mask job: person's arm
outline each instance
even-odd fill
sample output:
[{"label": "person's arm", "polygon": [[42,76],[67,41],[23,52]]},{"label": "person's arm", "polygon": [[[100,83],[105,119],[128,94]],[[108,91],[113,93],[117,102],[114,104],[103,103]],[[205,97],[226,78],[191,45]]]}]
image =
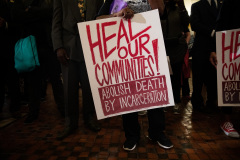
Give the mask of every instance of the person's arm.
[{"label": "person's arm", "polygon": [[61,64],[66,65],[69,59],[69,58],[65,49],[64,50],[63,41],[62,33],[63,31],[62,22],[63,16],[62,5],[60,0],[54,0],[53,16],[52,25],[52,39],[54,51],[57,53],[58,60],[59,60]]}]

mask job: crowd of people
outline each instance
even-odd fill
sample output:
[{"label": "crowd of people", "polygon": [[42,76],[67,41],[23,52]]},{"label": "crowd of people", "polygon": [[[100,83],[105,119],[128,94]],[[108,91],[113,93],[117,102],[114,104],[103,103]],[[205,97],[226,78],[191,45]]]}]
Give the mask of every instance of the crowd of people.
[{"label": "crowd of people", "polygon": [[[240,0],[200,0],[192,5],[190,18],[182,0],[74,0],[0,0],[0,46],[1,50],[0,57],[2,61],[1,65],[0,98],[0,112],[2,112],[6,92],[9,96],[10,102],[9,107],[13,117],[18,118],[21,107],[21,97],[19,81],[20,77],[24,79],[24,92],[27,96],[27,100],[29,108],[29,113],[24,123],[28,124],[34,122],[38,117],[40,108],[41,98],[44,99],[46,91],[46,79],[51,82],[55,101],[60,113],[65,119],[65,129],[56,137],[61,140],[73,133],[78,128],[79,116],[79,90],[81,85],[82,95],[82,108],[83,120],[85,127],[95,132],[101,131],[101,127],[97,121],[94,104],[84,59],[82,47],[77,27],[77,23],[87,21],[112,17],[121,17],[126,20],[131,19],[135,13],[140,13],[154,9],[158,9],[160,14],[162,29],[167,56],[169,56],[172,72],[171,79],[175,105],[173,108],[173,114],[181,114],[181,95],[189,98],[190,94],[188,80],[190,71],[188,66],[189,56],[192,57],[193,92],[191,97],[191,101],[194,112],[214,111],[218,109],[217,101],[216,52],[215,46],[216,42],[215,37],[216,31],[240,28],[240,22],[234,20],[240,18],[237,7],[240,6]],[[36,41],[40,66],[30,72],[18,74],[14,66],[14,45],[19,39],[31,35],[36,36]],[[171,141],[165,134],[165,112],[163,108],[155,108],[147,111],[149,125],[148,134],[149,139],[156,142],[161,147],[168,149],[174,147]],[[138,122],[138,112],[121,115],[126,139],[123,145],[124,150],[130,151],[135,149],[140,138],[140,126]],[[238,132],[234,128],[231,122],[231,117],[232,107],[222,107],[221,110],[224,116],[223,121],[220,126],[226,135],[232,137],[239,137]],[[190,30],[194,31],[194,42],[190,53],[188,46],[191,37]],[[204,84],[207,92],[207,99],[205,103],[202,95],[202,91]]]}]

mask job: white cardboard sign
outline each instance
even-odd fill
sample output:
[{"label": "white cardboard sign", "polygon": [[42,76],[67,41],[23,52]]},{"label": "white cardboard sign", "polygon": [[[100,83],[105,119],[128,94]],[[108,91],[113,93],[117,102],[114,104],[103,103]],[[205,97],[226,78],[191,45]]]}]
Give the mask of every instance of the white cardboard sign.
[{"label": "white cardboard sign", "polygon": [[96,111],[98,119],[101,119],[118,115],[144,110],[175,105],[174,104],[172,90],[166,54],[158,10],[154,10],[134,15],[132,19],[127,21],[119,17],[110,18],[86,22],[78,23],[78,27],[81,41],[88,74]]},{"label": "white cardboard sign", "polygon": [[239,49],[240,43],[240,29],[236,29],[232,30],[222,31],[216,33],[217,44],[217,58],[218,62],[217,69],[217,75],[218,95],[218,105],[221,106],[240,106],[240,47]]}]

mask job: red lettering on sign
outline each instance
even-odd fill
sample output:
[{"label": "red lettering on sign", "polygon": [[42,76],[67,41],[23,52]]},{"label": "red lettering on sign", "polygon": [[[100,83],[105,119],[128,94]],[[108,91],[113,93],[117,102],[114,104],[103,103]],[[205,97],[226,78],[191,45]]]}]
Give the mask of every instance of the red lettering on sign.
[{"label": "red lettering on sign", "polygon": [[[120,22],[118,34],[117,43],[117,49],[119,49],[120,42],[121,38],[125,37],[126,40],[128,44],[129,43],[129,39],[127,35],[127,33],[125,27],[123,23],[123,20],[120,21]],[[123,33],[121,36],[121,31],[123,31]]]},{"label": "red lettering on sign", "polygon": [[92,41],[90,27],[89,25],[86,25],[87,34],[90,48],[93,62],[94,66],[96,63],[95,57],[93,49],[98,46],[99,46],[99,51],[101,59],[102,62],[104,60],[102,50],[102,46],[100,34],[99,28],[99,24],[97,22],[97,29],[96,27],[97,31],[97,36],[98,40],[94,43]]},{"label": "red lettering on sign", "polygon": [[236,37],[235,44],[234,55],[234,59],[232,60],[235,60],[240,57],[240,53],[239,55],[237,55],[238,51],[238,46],[239,48],[240,44],[238,40],[239,40],[240,31],[239,31],[237,32],[236,33]]},{"label": "red lettering on sign", "polygon": [[116,47],[113,47],[108,53],[107,49],[108,51],[107,46],[107,41],[108,41],[115,37],[116,35],[116,33],[109,35],[111,36],[106,37],[105,30],[105,28],[116,24],[117,22],[115,21],[111,21],[113,22],[108,22],[102,23],[102,31],[103,39],[104,51],[105,59],[107,59],[114,51],[115,49],[116,51]]}]

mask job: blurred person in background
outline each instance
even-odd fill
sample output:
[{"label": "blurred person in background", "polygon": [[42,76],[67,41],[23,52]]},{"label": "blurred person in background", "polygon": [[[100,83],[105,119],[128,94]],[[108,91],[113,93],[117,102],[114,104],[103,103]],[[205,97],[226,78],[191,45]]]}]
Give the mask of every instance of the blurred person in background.
[{"label": "blurred person in background", "polygon": [[14,2],[15,1],[9,0],[0,0],[0,57],[1,61],[0,66],[1,70],[0,73],[1,77],[0,80],[0,113],[2,113],[5,100],[5,96],[6,92],[9,97],[10,101],[9,105],[9,109],[15,119],[20,117],[19,109],[20,111],[20,97],[19,78],[16,70],[14,67],[14,45],[17,41],[16,37],[15,26],[12,20],[10,11]]},{"label": "blurred person in background", "polygon": [[[192,3],[190,21],[192,30],[196,33],[192,50],[192,73],[193,91],[191,100],[193,108],[193,110],[203,111],[203,109],[207,109],[204,111],[210,112],[216,110],[217,91],[216,78],[216,71],[209,61],[209,55],[211,51],[211,42],[215,33],[216,22],[219,11],[221,7],[221,4],[219,0],[201,0],[193,4]],[[206,87],[207,93],[206,108],[204,108],[205,104],[203,99],[202,92],[203,85],[207,86]]]}]

